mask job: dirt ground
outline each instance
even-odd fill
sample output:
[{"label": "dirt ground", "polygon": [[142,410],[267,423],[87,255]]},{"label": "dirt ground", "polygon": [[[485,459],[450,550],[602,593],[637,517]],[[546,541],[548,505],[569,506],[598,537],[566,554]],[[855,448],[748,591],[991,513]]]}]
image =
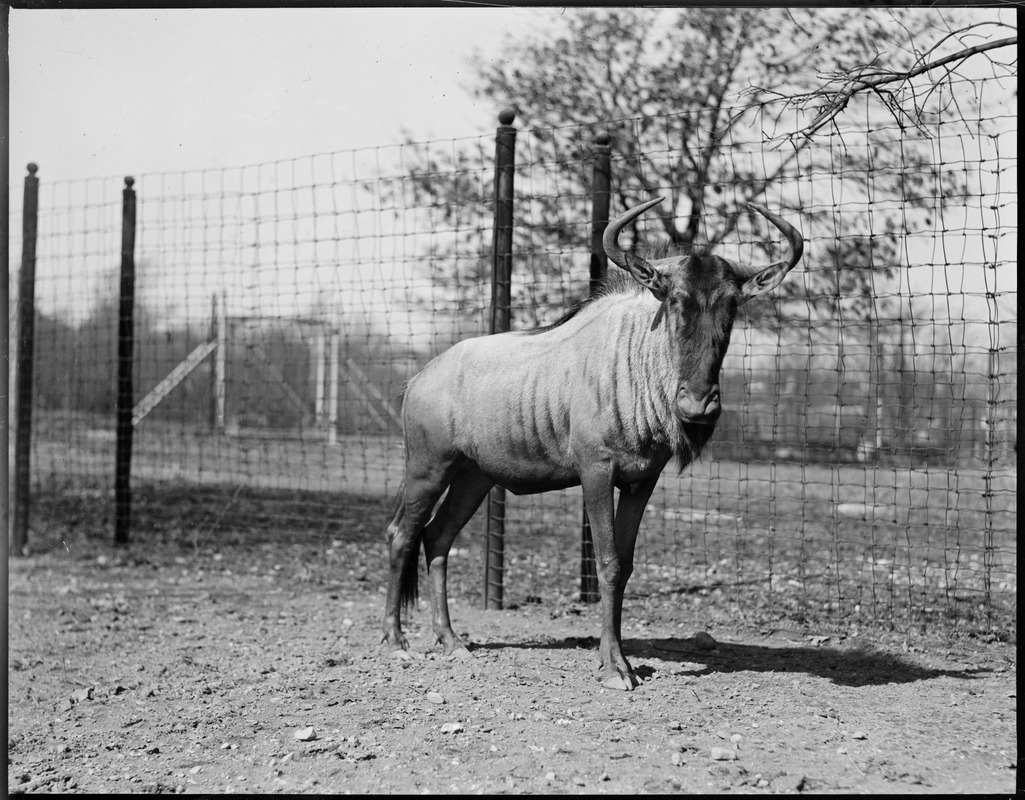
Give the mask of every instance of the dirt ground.
[{"label": "dirt ground", "polygon": [[632,694],[603,689],[596,681],[598,609],[569,602],[531,604],[499,612],[484,612],[454,591],[454,627],[474,644],[474,658],[445,660],[432,645],[429,610],[424,606],[405,623],[415,657],[411,662],[388,658],[379,647],[386,552],[379,533],[386,509],[352,509],[349,527],[367,532],[358,536],[317,535],[283,543],[146,541],[121,551],[85,534],[9,562],[9,792],[385,793],[940,792],[1011,794],[1017,788],[1016,645],[964,636],[905,639],[864,629],[856,636],[825,630],[754,628],[737,623],[713,599],[672,595],[628,598],[624,614],[625,651],[643,682]]}]

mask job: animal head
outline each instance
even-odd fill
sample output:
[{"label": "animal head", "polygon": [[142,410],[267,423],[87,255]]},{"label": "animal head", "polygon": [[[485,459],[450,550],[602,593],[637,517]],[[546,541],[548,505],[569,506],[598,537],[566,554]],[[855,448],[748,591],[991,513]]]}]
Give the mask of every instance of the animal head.
[{"label": "animal head", "polygon": [[658,198],[632,208],[610,223],[604,235],[603,244],[610,260],[630,274],[636,282],[650,291],[660,304],[651,324],[652,331],[664,323],[677,376],[675,413],[684,422],[710,424],[715,422],[722,410],[719,386],[719,373],[728,345],[737,310],[746,300],[776,288],[800,259],[803,252],[803,237],[795,228],[775,214],[756,204],[749,205],[782,232],[789,247],[783,258],[768,265],[758,266],[742,265],[713,254],[696,253],[650,262],[639,256],[622,250],[618,243],[619,235],[627,225],[664,198]]}]

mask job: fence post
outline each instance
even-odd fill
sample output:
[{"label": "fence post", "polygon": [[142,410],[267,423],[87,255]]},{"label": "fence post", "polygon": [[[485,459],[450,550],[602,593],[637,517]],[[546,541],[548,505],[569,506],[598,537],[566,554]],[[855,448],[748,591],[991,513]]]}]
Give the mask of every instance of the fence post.
[{"label": "fence post", "polygon": [[115,543],[121,545],[129,543],[131,514],[130,463],[132,450],[133,366],[135,270],[134,257],[136,226],[136,194],[133,188],[134,181],[133,177],[126,177],[123,196],[122,238],[118,335],[118,358],[115,487]]},{"label": "fence post", "polygon": [[228,354],[229,320],[227,314],[226,293],[213,293],[212,300],[212,340],[216,342],[216,348],[213,355],[212,386],[212,425],[215,433],[223,435],[226,430],[226,374]]},{"label": "fence post", "polygon": [[24,186],[23,213],[23,244],[18,297],[18,345],[17,350],[14,461],[14,482],[13,513],[10,542],[11,554],[24,555],[28,542],[28,522],[30,503],[30,469],[34,358],[34,346],[36,245],[38,224],[38,195],[39,179],[35,176],[38,169],[36,163],[28,163]]},{"label": "fence post", "polygon": [[[493,235],[492,268],[492,292],[490,333],[501,333],[510,330],[511,314],[511,297],[513,198],[516,129],[512,125],[516,115],[514,109],[506,108],[500,112],[496,138],[495,181],[495,219]],[[498,611],[503,608],[504,575],[505,488],[495,487],[489,492],[486,519],[484,608]]]},{"label": "fence post", "polygon": [[[595,139],[592,186],[592,220],[589,295],[593,296],[606,276],[608,259],[603,246],[603,235],[608,224],[611,190],[611,149],[609,135],[601,132]],[[596,603],[600,600],[592,537],[586,507],[582,513],[580,578],[580,603]]]},{"label": "fence post", "polygon": [[333,329],[330,334],[328,381],[327,441],[328,445],[336,445],[338,441],[339,391],[341,332],[337,329]]}]

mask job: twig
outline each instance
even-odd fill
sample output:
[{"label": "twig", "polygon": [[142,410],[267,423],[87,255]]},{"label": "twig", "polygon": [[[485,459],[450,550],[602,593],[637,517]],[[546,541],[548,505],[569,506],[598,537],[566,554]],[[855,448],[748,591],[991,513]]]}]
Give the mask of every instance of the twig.
[{"label": "twig", "polygon": [[[1014,36],[970,47],[936,60],[918,66],[905,71],[883,70],[871,69],[875,64],[865,64],[855,76],[848,77],[841,88],[831,93],[824,90],[795,96],[791,98],[791,103],[799,103],[824,94],[831,98],[811,124],[796,132],[793,136],[802,135],[809,138],[822,127],[840,115],[854,96],[865,91],[874,91],[879,94],[879,87],[896,82],[906,82],[918,76],[953,63],[963,61],[977,54],[1016,44],[1018,37]],[[890,107],[891,113],[897,118],[894,108]],[[911,118],[906,112],[902,113]]]}]

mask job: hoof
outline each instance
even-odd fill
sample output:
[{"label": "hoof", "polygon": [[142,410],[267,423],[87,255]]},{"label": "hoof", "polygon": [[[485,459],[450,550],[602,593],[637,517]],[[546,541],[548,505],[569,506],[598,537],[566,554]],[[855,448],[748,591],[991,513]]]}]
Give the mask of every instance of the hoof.
[{"label": "hoof", "polygon": [[633,676],[626,677],[618,674],[602,679],[602,685],[604,688],[622,691],[632,691],[635,687],[639,685],[639,681]]},{"label": "hoof", "polygon": [[640,681],[631,669],[625,672],[607,668],[603,666],[599,668],[599,674],[598,678],[601,682],[603,687],[620,691],[631,691],[640,685]]}]

